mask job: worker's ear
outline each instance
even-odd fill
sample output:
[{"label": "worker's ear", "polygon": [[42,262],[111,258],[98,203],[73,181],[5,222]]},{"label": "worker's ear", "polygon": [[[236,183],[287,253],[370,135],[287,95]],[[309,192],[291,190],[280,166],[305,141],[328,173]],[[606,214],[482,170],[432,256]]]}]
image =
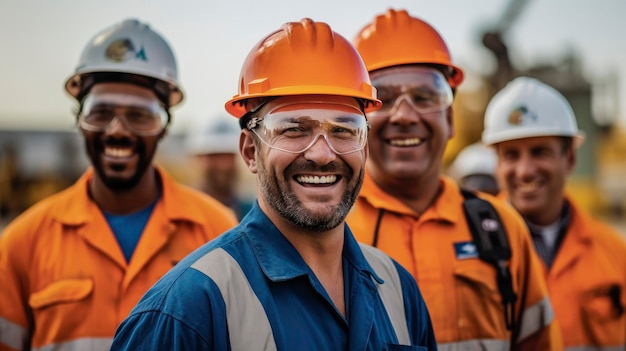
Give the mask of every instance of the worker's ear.
[{"label": "worker's ear", "polygon": [[255,139],[255,135],[250,131],[246,129],[243,129],[240,138],[239,146],[240,154],[249,170],[253,173],[257,174],[257,163],[256,158],[257,152],[257,145]]},{"label": "worker's ear", "polygon": [[454,120],[453,117],[453,109],[451,105],[446,111],[446,120],[448,127],[448,140],[453,138],[455,134]]},{"label": "worker's ear", "polygon": [[577,159],[577,149],[572,140],[568,143],[564,142],[563,151],[565,155],[566,163],[567,174],[571,174],[573,171],[576,165]]},{"label": "worker's ear", "polygon": [[167,136],[168,133],[169,123],[168,124],[158,136],[158,140],[160,141],[166,136]]}]

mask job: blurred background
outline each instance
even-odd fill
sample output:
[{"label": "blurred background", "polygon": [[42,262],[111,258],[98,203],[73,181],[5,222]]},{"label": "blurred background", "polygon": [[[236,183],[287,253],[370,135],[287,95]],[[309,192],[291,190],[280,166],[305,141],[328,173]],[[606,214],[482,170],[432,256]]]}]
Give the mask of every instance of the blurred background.
[{"label": "blurred background", "polygon": [[[284,23],[308,17],[329,23],[333,29],[350,39],[377,14],[390,7],[407,9],[412,15],[423,18],[439,30],[447,41],[455,62],[465,70],[467,80],[460,86],[455,104],[456,135],[446,151],[445,162],[449,164],[463,147],[480,139],[483,114],[490,97],[514,76],[523,75],[535,77],[560,90],[573,105],[580,128],[586,132],[586,141],[579,151],[578,165],[568,184],[569,192],[594,214],[605,219],[626,235],[626,180],[626,103],[626,41],[621,36],[626,30],[626,2],[622,0],[442,0],[434,1],[320,0],[309,2],[286,0],[241,0],[219,1],[193,0],[106,0],[0,0],[0,228],[33,203],[70,185],[88,166],[82,141],[76,130],[72,110],[76,107],[63,88],[66,79],[72,74],[84,45],[99,31],[126,18],[133,17],[148,23],[168,40],[177,55],[180,78],[186,95],[182,105],[173,110],[174,118],[169,134],[159,148],[157,160],[175,178],[192,186],[198,182],[198,173],[183,148],[184,134],[195,120],[225,113],[223,105],[236,91],[239,70],[250,48],[261,39]],[[242,192],[254,197],[254,179],[248,174],[241,179]]]}]

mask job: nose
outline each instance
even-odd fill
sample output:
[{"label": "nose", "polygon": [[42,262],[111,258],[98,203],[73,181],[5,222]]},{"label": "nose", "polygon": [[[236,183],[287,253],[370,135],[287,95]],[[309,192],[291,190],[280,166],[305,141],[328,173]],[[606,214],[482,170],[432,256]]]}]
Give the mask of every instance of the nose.
[{"label": "nose", "polygon": [[537,168],[533,159],[529,155],[523,154],[525,155],[521,155],[518,161],[515,166],[515,173],[517,178],[523,181],[526,180],[530,180],[535,177]]},{"label": "nose", "polygon": [[330,142],[325,134],[320,133],[316,137],[314,141],[308,149],[304,151],[303,156],[304,154],[305,159],[312,161],[320,165],[324,165],[328,164],[336,159],[337,155],[331,146]]},{"label": "nose", "polygon": [[118,116],[114,117],[106,128],[104,133],[107,135],[120,136],[129,136],[132,134],[131,132],[127,127],[122,119]]},{"label": "nose", "polygon": [[415,108],[406,95],[401,95],[395,102],[391,112],[390,118],[390,122],[392,123],[408,125],[418,123],[420,119],[420,115]]}]

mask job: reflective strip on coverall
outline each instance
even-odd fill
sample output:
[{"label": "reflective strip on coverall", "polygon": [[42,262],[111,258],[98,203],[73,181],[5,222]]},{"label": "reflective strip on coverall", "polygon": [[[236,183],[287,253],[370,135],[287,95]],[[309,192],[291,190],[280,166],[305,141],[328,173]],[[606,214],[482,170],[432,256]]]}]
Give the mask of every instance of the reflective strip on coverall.
[{"label": "reflective strip on coverall", "polygon": [[[227,319],[231,345],[231,350],[246,350],[249,345],[264,345],[262,349],[266,351],[276,350],[276,345],[273,336],[272,328],[262,305],[249,283],[240,267],[238,262],[222,249],[218,249],[203,257],[191,266],[211,278],[220,289],[223,298],[227,306]],[[386,284],[377,284],[379,293],[389,316],[397,336],[399,344],[410,345],[411,342],[405,316],[403,295],[399,276],[391,260],[386,256],[368,246],[362,246],[364,255],[372,267]]]},{"label": "reflective strip on coverall", "polygon": [[93,177],[93,169],[89,169],[73,186],[34,205],[7,226],[0,238],[0,351],[17,350],[108,350],[117,326],[125,318],[141,297],[159,278],[190,252],[234,226],[237,222],[233,212],[214,199],[174,181],[162,169],[158,169],[162,185],[162,193],[139,241],[131,261],[127,263],[117,242],[98,206],[90,199],[87,189],[89,180]]},{"label": "reflective strip on coverall", "polygon": [[427,309],[416,284],[410,273],[379,250],[359,245],[345,224],[341,256],[345,302],[345,313],[339,310],[320,280],[296,249],[256,204],[238,226],[198,249],[168,273],[149,290],[118,329],[111,350],[121,351],[162,349],[167,350],[364,350],[437,350],[436,342]]},{"label": "reflective strip on coverall", "polygon": [[[460,350],[506,350],[510,347],[511,332],[507,330],[494,267],[475,256],[464,257],[455,249],[455,245],[465,245],[473,240],[462,207],[464,199],[456,182],[443,176],[440,181],[442,189],[437,199],[421,216],[397,199],[381,190],[367,174],[360,195],[347,220],[357,240],[367,244],[373,243],[377,218],[382,213],[379,224],[377,246],[405,267],[416,279],[428,307],[440,349],[445,351]],[[558,327],[553,320],[553,312],[539,259],[534,251],[528,230],[522,219],[509,204],[485,194],[479,196],[491,202],[502,220],[509,238],[512,256],[508,263],[512,277],[514,290],[518,297],[515,307],[516,324],[518,328],[516,343],[517,350],[547,351],[563,349]]]}]

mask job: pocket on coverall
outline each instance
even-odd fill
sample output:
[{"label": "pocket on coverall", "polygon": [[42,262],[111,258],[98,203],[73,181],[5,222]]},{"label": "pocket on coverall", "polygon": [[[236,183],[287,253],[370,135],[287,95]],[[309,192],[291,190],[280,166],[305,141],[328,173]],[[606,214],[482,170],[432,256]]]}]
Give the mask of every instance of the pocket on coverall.
[{"label": "pocket on coverall", "polygon": [[95,317],[90,315],[93,312],[84,301],[92,293],[94,286],[93,280],[87,278],[80,279],[67,279],[55,281],[51,283],[41,290],[30,295],[29,300],[29,304],[33,311],[34,319],[38,329],[44,333],[61,334],[74,330],[78,326],[87,322],[91,318]]},{"label": "pocket on coverall", "polygon": [[581,293],[580,297],[580,301],[582,308],[582,319],[586,332],[591,338],[593,342],[599,345],[624,345],[626,342],[626,318],[625,314],[626,302],[626,287],[616,282],[594,287]]}]

